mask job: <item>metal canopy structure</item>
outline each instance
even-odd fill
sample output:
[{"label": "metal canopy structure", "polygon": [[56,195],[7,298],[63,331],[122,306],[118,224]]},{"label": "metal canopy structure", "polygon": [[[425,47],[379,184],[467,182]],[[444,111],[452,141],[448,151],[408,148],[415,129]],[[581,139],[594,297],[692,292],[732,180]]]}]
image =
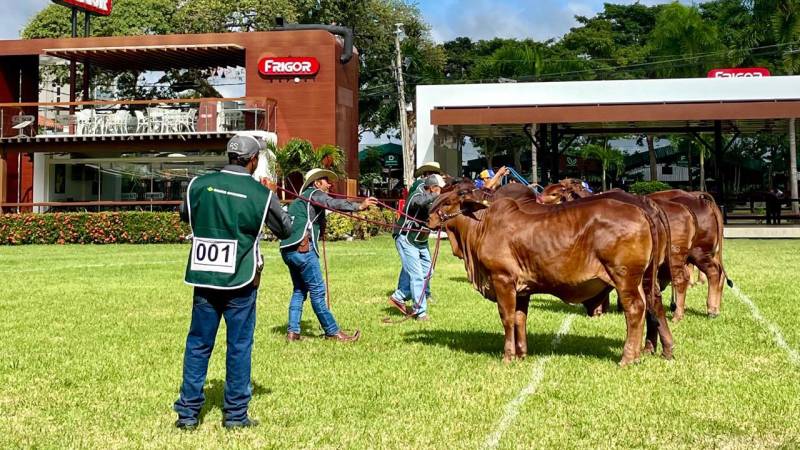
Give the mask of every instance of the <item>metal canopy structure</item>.
[{"label": "metal canopy structure", "polygon": [[88,63],[94,67],[112,70],[162,71],[174,68],[202,68],[226,66],[236,67],[245,65],[245,47],[235,44],[201,44],[197,45],[130,46],[122,47],[61,48],[57,49],[44,49],[45,55],[76,61],[84,64]]},{"label": "metal canopy structure", "polygon": [[[459,148],[460,137],[497,138],[529,135],[539,155],[538,159],[549,172],[549,181],[558,180],[562,138],[572,139],[576,136],[640,134],[687,134],[712,150],[719,161],[723,153],[723,134],[746,135],[761,133],[785,133],[788,129],[788,118],[800,117],[800,76],[720,79],[709,78],[481,84],[471,85],[437,85],[417,87],[417,165],[429,160],[446,158],[445,146]],[[720,181],[720,193],[724,198],[724,174],[716,164],[714,176]],[[714,137],[707,140],[700,136],[707,132]]]}]

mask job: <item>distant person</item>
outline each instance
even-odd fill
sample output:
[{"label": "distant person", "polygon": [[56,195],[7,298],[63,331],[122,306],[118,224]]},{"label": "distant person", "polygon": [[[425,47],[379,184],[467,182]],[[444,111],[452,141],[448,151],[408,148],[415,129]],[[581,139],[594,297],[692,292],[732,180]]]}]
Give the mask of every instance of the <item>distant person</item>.
[{"label": "distant person", "polygon": [[205,399],[203,392],[210,357],[213,350],[221,318],[225,318],[227,332],[226,349],[226,376],[223,405],[223,427],[228,428],[251,427],[258,423],[248,416],[248,406],[252,396],[251,379],[251,358],[256,317],[256,302],[263,260],[258,247],[264,222],[279,239],[289,237],[292,223],[272,191],[251,177],[258,165],[259,152],[265,148],[264,142],[250,135],[235,135],[227,144],[228,164],[220,171],[193,178],[189,184],[181,215],[191,225],[193,240],[184,281],[194,287],[192,314],[183,361],[183,379],[179,398],[173,406],[179,417],[174,426],[188,430],[196,428]]},{"label": "distant person", "polygon": [[765,197],[766,209],[766,218],[767,224],[780,225],[781,223],[781,212],[784,195],[780,189],[776,188],[771,188],[767,193]]},{"label": "distant person", "polygon": [[477,187],[481,189],[494,190],[500,187],[502,178],[510,172],[507,167],[503,166],[496,173],[491,169],[482,170],[479,175],[479,180],[475,183]]}]

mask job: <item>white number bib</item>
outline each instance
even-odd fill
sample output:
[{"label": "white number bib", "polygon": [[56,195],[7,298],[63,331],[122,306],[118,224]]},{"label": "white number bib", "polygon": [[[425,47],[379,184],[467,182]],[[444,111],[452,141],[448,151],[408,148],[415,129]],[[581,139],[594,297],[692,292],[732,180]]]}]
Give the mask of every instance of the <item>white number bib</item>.
[{"label": "white number bib", "polygon": [[199,238],[195,236],[193,240],[191,258],[190,270],[195,271],[230,273],[235,273],[236,267],[236,260],[238,244],[236,240],[219,239]]}]

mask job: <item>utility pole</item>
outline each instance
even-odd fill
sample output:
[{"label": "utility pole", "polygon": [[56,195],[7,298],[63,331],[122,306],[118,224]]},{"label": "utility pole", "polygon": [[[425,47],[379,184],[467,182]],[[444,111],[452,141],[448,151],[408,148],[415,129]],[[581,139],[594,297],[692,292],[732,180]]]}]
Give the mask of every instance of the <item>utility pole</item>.
[{"label": "utility pole", "polygon": [[405,92],[404,94],[405,86],[403,78],[403,72],[402,55],[400,45],[401,39],[405,37],[402,23],[396,23],[395,38],[395,48],[396,52],[395,69],[396,81],[398,92],[398,110],[400,121],[400,128],[403,153],[403,165],[404,169],[403,174],[404,180],[406,187],[411,186],[416,165],[415,157],[410,140],[408,125],[408,120],[406,111]]}]

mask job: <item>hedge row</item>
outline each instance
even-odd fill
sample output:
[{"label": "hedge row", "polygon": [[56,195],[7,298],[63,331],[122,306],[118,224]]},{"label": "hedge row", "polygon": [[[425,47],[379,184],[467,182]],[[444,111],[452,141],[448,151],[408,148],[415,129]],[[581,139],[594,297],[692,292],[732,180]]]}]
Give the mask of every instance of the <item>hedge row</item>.
[{"label": "hedge row", "polygon": [[[103,212],[101,213],[61,213],[35,214],[29,213],[0,215],[0,245],[45,244],[102,244],[125,243],[139,244],[154,243],[176,243],[185,242],[185,238],[190,232],[188,224],[181,222],[177,213],[153,212]],[[336,214],[329,214],[326,240],[357,239],[368,239],[387,229],[384,227],[355,220]],[[390,223],[395,219],[391,211],[380,211],[372,207],[369,211],[361,212],[358,215],[380,223]],[[267,239],[275,239],[267,232]]]}]

